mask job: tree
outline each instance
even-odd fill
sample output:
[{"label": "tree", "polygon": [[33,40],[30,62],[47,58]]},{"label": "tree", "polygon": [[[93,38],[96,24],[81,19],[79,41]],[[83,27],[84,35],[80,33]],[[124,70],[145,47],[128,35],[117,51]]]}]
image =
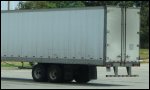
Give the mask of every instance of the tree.
[{"label": "tree", "polygon": [[141,39],[140,37],[141,44],[141,48],[149,48],[149,7],[141,7]]},{"label": "tree", "polygon": [[17,9],[41,9],[56,8],[63,8],[78,7],[84,7],[85,6],[84,3],[83,3],[80,1],[27,1],[25,2],[20,2],[18,5]]}]

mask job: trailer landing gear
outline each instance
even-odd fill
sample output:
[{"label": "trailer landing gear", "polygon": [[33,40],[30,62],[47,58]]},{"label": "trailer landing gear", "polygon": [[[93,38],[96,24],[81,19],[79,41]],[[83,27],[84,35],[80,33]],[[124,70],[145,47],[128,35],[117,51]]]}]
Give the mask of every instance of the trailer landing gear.
[{"label": "trailer landing gear", "polygon": [[[126,66],[127,74],[128,75],[118,75],[118,66],[120,65],[115,64],[113,67],[114,71],[114,75],[106,75],[106,77],[138,77],[138,75],[132,75],[132,72],[131,65]],[[107,67],[107,71],[110,71],[110,67]]]}]

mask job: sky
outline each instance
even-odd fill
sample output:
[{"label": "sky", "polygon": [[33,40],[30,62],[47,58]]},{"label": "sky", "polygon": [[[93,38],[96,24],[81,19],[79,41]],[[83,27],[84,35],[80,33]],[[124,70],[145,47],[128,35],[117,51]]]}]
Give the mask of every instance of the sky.
[{"label": "sky", "polygon": [[[18,6],[16,5],[20,2],[18,1],[11,1],[10,4],[10,9],[12,10],[16,9],[14,8]],[[7,1],[1,1],[1,10],[7,10]]]}]

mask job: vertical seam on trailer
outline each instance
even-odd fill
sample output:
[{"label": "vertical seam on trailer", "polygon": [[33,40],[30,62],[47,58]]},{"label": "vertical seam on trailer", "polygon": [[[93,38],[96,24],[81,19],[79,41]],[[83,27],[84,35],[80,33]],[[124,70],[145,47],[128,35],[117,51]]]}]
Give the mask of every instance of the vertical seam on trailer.
[{"label": "vertical seam on trailer", "polygon": [[103,48],[104,46],[103,53],[104,53],[103,58],[103,65],[107,64],[106,63],[106,59],[107,49],[107,45],[106,47],[107,43],[107,8],[108,7],[104,6],[104,44]]},{"label": "vertical seam on trailer", "polygon": [[[140,50],[141,44],[140,46],[141,41],[140,40],[141,36],[140,38],[141,34],[139,33],[139,56],[138,54],[139,58],[140,61]],[[141,19],[140,15],[141,13],[139,15],[139,31],[140,33],[141,27],[141,20],[140,17]],[[141,8],[140,7],[140,12],[141,12]]]},{"label": "vertical seam on trailer", "polygon": [[122,51],[123,44],[122,40],[123,30],[123,8],[121,8],[121,64],[122,62],[122,52],[123,50]]},{"label": "vertical seam on trailer", "polygon": [[126,61],[126,14],[127,16],[126,11],[126,6],[125,8],[125,51],[124,54],[125,52],[124,64]]}]

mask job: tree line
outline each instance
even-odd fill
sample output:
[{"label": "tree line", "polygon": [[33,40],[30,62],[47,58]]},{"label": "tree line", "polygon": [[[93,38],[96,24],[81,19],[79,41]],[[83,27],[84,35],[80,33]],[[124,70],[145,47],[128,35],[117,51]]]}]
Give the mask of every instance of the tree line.
[{"label": "tree line", "polygon": [[21,1],[16,8],[17,9],[21,10],[30,9],[40,9],[57,8],[64,8],[81,7],[98,6],[106,6],[104,5],[118,6],[135,7],[140,7],[141,9],[141,13],[140,13],[141,15],[140,16],[141,20],[140,24],[141,22],[140,38],[140,42],[141,48],[149,48],[149,1],[29,1],[23,2]]}]

